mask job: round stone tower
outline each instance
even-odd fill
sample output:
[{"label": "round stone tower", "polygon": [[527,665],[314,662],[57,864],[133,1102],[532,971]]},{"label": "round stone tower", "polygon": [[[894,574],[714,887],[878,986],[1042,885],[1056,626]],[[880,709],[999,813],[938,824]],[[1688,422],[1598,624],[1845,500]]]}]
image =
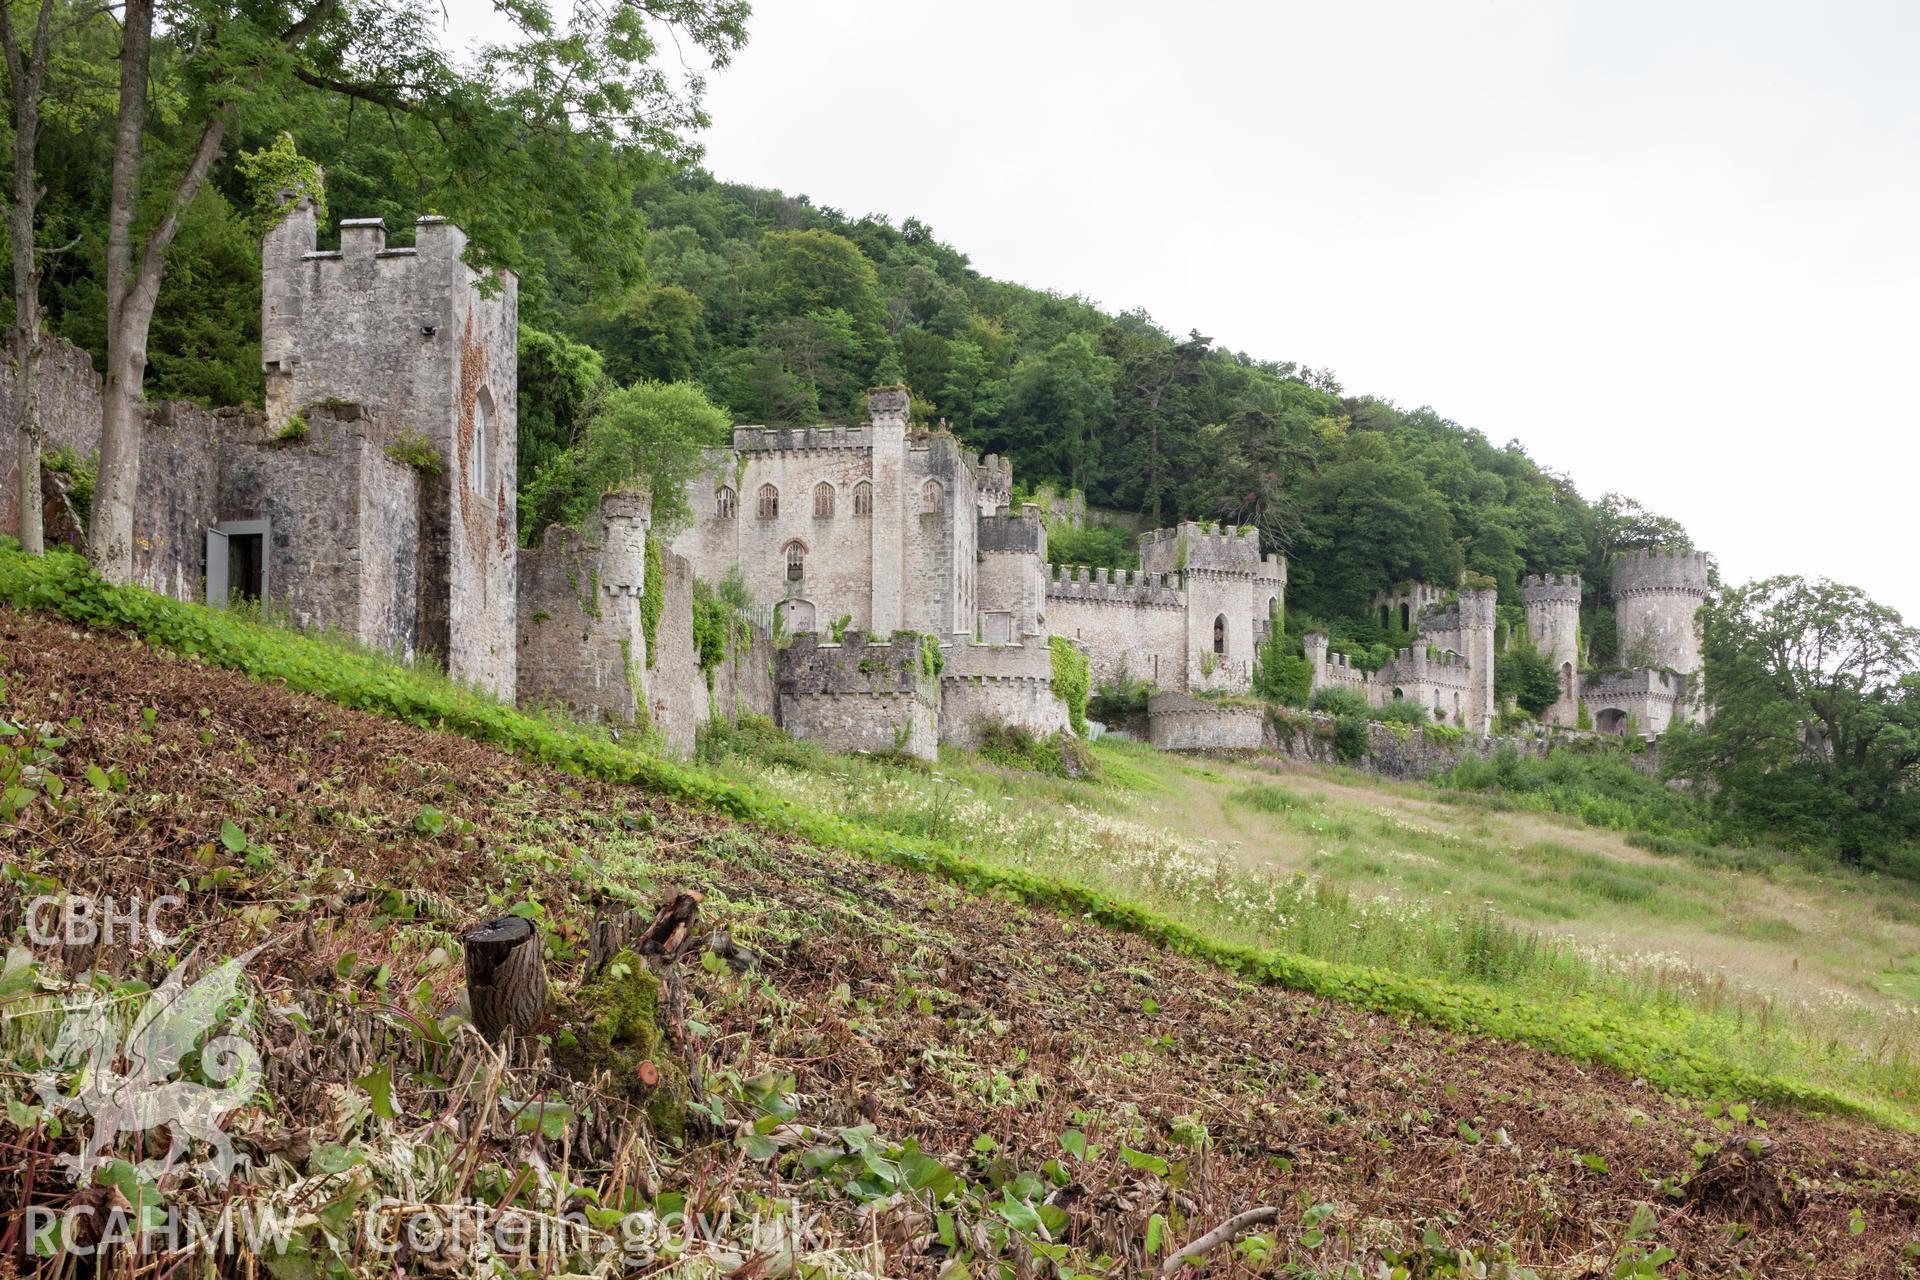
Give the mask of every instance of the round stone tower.
[{"label": "round stone tower", "polygon": [[1578,574],[1526,576],[1521,587],[1529,642],[1534,650],[1551,658],[1561,693],[1545,717],[1548,723],[1572,727],[1578,720],[1577,692],[1579,612],[1583,585]]},{"label": "round stone tower", "polygon": [[1708,562],[1704,552],[1633,551],[1616,558],[1612,578],[1620,666],[1631,668],[1653,667],[1691,675],[1700,669],[1700,639],[1695,615],[1708,596]]}]

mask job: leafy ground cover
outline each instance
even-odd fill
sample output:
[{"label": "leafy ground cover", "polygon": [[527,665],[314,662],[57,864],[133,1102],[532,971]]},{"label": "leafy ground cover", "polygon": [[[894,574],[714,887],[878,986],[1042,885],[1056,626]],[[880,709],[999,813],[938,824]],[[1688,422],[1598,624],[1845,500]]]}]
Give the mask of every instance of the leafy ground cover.
[{"label": "leafy ground cover", "polygon": [[[267,1084],[230,1126],[251,1164],[237,1196],[307,1211],[295,1256],[274,1274],[318,1274],[333,1257],[366,1264],[356,1233],[335,1231],[384,1193],[419,1207],[465,1199],[556,1214],[707,1212],[714,1239],[669,1250],[651,1265],[659,1274],[755,1273],[747,1214],[803,1211],[810,1274],[1141,1275],[1208,1228],[1256,1205],[1275,1212],[1211,1258],[1214,1274],[1609,1274],[1902,1274],[1920,1227],[1920,1138],[1766,1103],[1687,1101],[1605,1068],[1255,982],[1098,921],[849,854],[644,787],[565,773],[454,735],[350,710],[126,638],[0,610],[10,751],[27,753],[7,820],[10,925],[26,891],[175,890],[184,899],[167,949],[42,956],[9,964],[5,1051],[16,1073],[47,1050],[48,1004],[67,974],[91,966],[132,992],[179,956],[230,956],[267,943],[252,964]],[[759,959],[740,970],[704,952],[686,962],[688,1052],[704,1082],[678,1139],[634,1127],[611,1082],[569,1082],[537,1054],[500,1064],[459,1026],[457,933],[467,924],[513,909],[541,923],[561,997],[579,981],[588,928],[599,912],[656,901],[671,888],[702,890],[704,917]],[[10,1207],[74,1135],[55,1132],[16,1074],[9,1076],[0,1196]],[[484,1245],[454,1236],[403,1265],[438,1272],[485,1264]],[[213,1193],[122,1178],[133,1192],[174,1205]],[[1757,1182],[1717,1178],[1725,1150],[1754,1158]],[[584,1238],[553,1269],[606,1271]]]}]

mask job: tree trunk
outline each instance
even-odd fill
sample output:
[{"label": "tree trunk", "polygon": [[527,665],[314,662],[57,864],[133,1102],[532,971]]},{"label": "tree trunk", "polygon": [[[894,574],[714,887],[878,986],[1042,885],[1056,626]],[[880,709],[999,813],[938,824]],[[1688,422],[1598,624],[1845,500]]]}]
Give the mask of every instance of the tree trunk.
[{"label": "tree trunk", "polygon": [[108,219],[106,276],[107,366],[103,400],[101,454],[88,536],[88,556],[97,572],[112,583],[128,583],[132,576],[132,506],[137,480],[139,438],[136,414],[143,372],[144,350],[130,360],[125,322],[132,271],[133,222],[138,196],[154,16],[152,0],[127,0],[123,12],[119,94]]},{"label": "tree trunk", "polygon": [[30,49],[23,54],[10,7],[0,8],[0,39],[13,96],[13,184],[6,215],[10,243],[16,316],[11,344],[15,378],[13,407],[17,432],[19,493],[18,539],[25,552],[39,555],[45,551],[41,485],[41,437],[37,375],[41,352],[40,274],[36,236],[37,207],[42,193],[36,167],[41,90],[48,58],[54,0],[40,0]]},{"label": "tree trunk", "polygon": [[498,1043],[509,1028],[522,1037],[538,1024],[545,1008],[547,989],[542,946],[537,930],[524,917],[510,916],[494,920],[466,934],[463,938],[470,1010],[477,1028],[490,1043]]},{"label": "tree trunk", "polygon": [[229,108],[219,104],[203,123],[200,139],[161,219],[148,233],[136,261],[132,222],[139,202],[142,135],[145,126],[154,0],[127,0],[123,14],[120,86],[107,241],[107,367],[103,401],[101,453],[88,539],[88,558],[102,578],[119,584],[133,580],[133,512],[139,476],[140,433],[144,424],[144,374],[150,325],[165,266],[165,254],[178,229],[180,216],[195,197],[219,152]]}]

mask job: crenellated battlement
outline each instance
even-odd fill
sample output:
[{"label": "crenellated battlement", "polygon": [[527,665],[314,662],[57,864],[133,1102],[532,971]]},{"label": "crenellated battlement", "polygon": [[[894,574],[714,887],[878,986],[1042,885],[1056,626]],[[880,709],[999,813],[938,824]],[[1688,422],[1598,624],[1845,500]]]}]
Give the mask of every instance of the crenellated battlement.
[{"label": "crenellated battlement", "polygon": [[1184,600],[1178,585],[1177,575],[1100,567],[1052,565],[1047,585],[1047,596],[1119,604],[1183,606]]},{"label": "crenellated battlement", "polygon": [[1187,521],[1174,527],[1154,530],[1140,535],[1139,543],[1142,568],[1148,572],[1171,573],[1188,570],[1257,573],[1263,566],[1257,529],[1238,529]]},{"label": "crenellated battlement", "polygon": [[1704,552],[1669,552],[1636,550],[1623,553],[1616,558],[1611,575],[1614,598],[1643,593],[1674,593],[1703,598],[1709,591],[1709,558]]},{"label": "crenellated battlement", "polygon": [[771,428],[763,426],[736,426],[733,430],[733,450],[742,453],[761,451],[795,452],[813,450],[846,449],[872,449],[873,433],[871,426],[837,426],[821,425],[807,428]]},{"label": "crenellated battlement", "polygon": [[1529,605],[1553,603],[1579,605],[1582,597],[1582,581],[1578,573],[1530,575],[1523,578],[1521,585],[1523,602]]}]

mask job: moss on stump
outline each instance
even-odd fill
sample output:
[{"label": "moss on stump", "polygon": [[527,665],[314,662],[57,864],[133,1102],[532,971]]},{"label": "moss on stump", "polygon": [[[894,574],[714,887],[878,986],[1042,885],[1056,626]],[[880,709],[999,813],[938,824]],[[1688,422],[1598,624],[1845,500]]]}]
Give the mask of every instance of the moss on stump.
[{"label": "moss on stump", "polygon": [[661,1015],[661,978],[632,950],[622,950],[611,958],[598,974],[575,990],[563,1006],[563,1028],[555,1041],[555,1060],[574,1077],[585,1080],[600,1078],[609,1090],[644,1109],[654,1136],[677,1140],[684,1133],[687,1096],[686,1074],[672,1050]]}]

